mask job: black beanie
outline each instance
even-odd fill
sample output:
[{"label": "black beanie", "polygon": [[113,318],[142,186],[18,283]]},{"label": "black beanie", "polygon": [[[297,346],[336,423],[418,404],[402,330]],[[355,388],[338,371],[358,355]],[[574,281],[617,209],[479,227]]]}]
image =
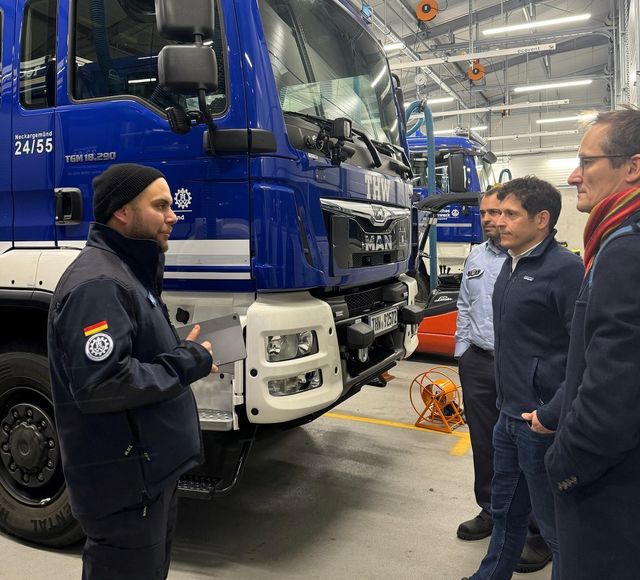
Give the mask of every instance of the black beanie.
[{"label": "black beanie", "polygon": [[92,185],[94,193],[93,200],[93,206],[95,221],[105,224],[110,218],[114,212],[132,200],[154,181],[159,178],[166,178],[163,173],[154,168],[137,164],[128,163],[113,165],[92,180]]}]

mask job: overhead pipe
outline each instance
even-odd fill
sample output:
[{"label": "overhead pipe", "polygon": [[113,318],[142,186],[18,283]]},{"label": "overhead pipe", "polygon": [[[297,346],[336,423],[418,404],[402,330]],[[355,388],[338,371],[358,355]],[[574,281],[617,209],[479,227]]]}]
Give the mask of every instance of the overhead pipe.
[{"label": "overhead pipe", "polygon": [[390,64],[391,70],[397,70],[419,66],[430,66],[440,64],[467,61],[471,61],[483,58],[492,58],[509,55],[518,54],[526,54],[556,50],[556,43],[546,43],[548,44],[522,46],[504,49],[498,49],[481,52],[447,56],[421,60],[413,62],[403,62]]}]

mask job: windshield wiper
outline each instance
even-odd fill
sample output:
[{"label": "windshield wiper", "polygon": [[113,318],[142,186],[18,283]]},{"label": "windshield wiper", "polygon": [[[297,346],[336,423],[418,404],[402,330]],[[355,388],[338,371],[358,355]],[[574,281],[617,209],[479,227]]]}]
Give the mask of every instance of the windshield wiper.
[{"label": "windshield wiper", "polygon": [[283,113],[302,118],[311,122],[317,125],[322,128],[329,127],[332,125],[332,120],[317,116],[309,114],[299,112],[295,111],[283,110]]},{"label": "windshield wiper", "polygon": [[[382,166],[382,161],[377,148],[367,134],[362,130],[354,128],[352,124],[352,133],[359,136],[364,143],[371,156],[374,167],[378,168]],[[333,120],[327,119],[317,116],[294,111],[283,110],[283,114],[289,114],[309,121],[317,125],[322,129],[331,128],[333,124]]]},{"label": "windshield wiper", "polygon": [[374,144],[369,137],[365,132],[358,129],[354,129],[352,125],[352,132],[360,137],[365,144],[372,158],[374,166],[378,168],[382,166],[382,162],[378,151]]},{"label": "windshield wiper", "polygon": [[384,153],[390,156],[394,156],[397,150],[392,144],[385,142],[377,140],[372,140],[376,147]]},{"label": "windshield wiper", "polygon": [[[406,153],[402,147],[396,146],[390,143],[375,140],[373,143],[386,154],[392,158],[390,163],[396,172],[401,174],[406,173],[409,178],[413,178],[413,172],[411,168],[409,159],[407,157]],[[396,154],[400,155],[402,161],[398,161],[396,158]]]}]

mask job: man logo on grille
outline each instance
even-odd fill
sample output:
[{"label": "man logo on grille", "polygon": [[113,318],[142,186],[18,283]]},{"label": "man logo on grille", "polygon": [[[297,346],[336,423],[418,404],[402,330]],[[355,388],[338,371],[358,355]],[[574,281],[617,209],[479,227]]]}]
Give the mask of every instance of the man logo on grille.
[{"label": "man logo on grille", "polygon": [[109,357],[113,350],[114,343],[109,334],[103,332],[92,336],[87,341],[85,347],[85,353],[88,358],[93,361],[98,362],[102,361]]}]

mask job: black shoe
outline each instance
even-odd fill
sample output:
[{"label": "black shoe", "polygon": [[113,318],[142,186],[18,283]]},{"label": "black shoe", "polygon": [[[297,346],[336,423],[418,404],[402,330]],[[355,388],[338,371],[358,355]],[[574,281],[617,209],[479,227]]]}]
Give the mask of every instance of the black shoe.
[{"label": "black shoe", "polygon": [[472,519],[464,522],[460,524],[457,530],[457,537],[463,540],[473,541],[485,538],[491,535],[493,524],[492,518],[485,512],[481,512],[479,515]]},{"label": "black shoe", "polygon": [[514,571],[521,573],[528,573],[537,571],[542,569],[552,560],[552,552],[540,535],[528,536],[518,563]]}]

